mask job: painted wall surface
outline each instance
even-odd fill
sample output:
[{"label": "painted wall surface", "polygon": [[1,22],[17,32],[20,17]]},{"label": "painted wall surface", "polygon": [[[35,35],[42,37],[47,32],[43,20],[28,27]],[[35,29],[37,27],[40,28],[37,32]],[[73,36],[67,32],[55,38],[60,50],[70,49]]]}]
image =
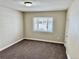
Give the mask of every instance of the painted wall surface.
[{"label": "painted wall surface", "polygon": [[[64,42],[65,29],[66,15],[66,11],[55,11],[51,12],[30,12],[26,13],[28,12],[24,13],[24,29],[25,33],[24,31],[25,35],[25,38],[33,38],[42,40],[42,39],[50,41],[60,42]],[[40,17],[38,16],[42,17],[40,16],[44,17],[48,16],[46,17],[53,17],[54,21],[52,22],[54,22],[53,26],[54,30],[53,28],[53,32],[49,33],[47,33],[41,32],[43,33],[39,32],[34,32],[33,29],[33,18],[36,17]]]},{"label": "painted wall surface", "polygon": [[6,46],[11,44],[17,41],[18,41],[18,40],[23,38],[23,18],[22,13],[14,10],[2,7],[0,7],[0,49],[7,47]]},{"label": "painted wall surface", "polygon": [[66,32],[66,36],[65,41],[67,42],[65,42],[67,50],[67,54],[68,54],[70,59],[79,59],[79,0],[75,0],[72,4],[68,11],[67,20],[67,25]]}]

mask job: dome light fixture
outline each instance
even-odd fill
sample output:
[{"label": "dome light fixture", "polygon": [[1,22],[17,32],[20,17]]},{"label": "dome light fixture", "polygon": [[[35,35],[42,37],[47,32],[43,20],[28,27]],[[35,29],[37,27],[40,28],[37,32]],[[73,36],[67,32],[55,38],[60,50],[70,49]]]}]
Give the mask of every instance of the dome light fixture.
[{"label": "dome light fixture", "polygon": [[27,6],[32,6],[32,2],[25,2],[23,3]]}]

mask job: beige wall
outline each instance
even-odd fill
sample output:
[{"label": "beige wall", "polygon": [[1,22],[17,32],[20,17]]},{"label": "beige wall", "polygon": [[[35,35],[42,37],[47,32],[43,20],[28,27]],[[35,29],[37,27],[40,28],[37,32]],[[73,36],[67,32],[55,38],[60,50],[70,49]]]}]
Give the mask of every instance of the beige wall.
[{"label": "beige wall", "polygon": [[[33,38],[42,40],[43,39],[44,40],[51,41],[55,42],[53,41],[58,42],[62,42],[63,44],[64,40],[64,36],[65,32],[64,34],[65,30],[65,23],[66,19],[65,21],[66,15],[66,11],[55,11],[51,12],[30,12],[26,13],[28,12],[24,13],[24,24],[25,24],[24,28],[25,34],[25,38]],[[54,31],[51,33],[43,33],[33,32],[32,27],[33,29],[32,25],[33,27],[33,18],[37,16],[50,16],[54,18],[54,22],[53,27],[54,25]]]},{"label": "beige wall", "polygon": [[65,39],[66,43],[65,41],[68,57],[69,55],[69,59],[79,59],[79,0],[75,0],[72,4],[68,11],[67,19],[67,23],[68,25],[66,29],[66,33],[67,37]]},{"label": "beige wall", "polygon": [[23,18],[22,13],[14,10],[2,7],[0,7],[0,50],[3,49],[9,45],[10,45],[15,42],[23,38]]}]

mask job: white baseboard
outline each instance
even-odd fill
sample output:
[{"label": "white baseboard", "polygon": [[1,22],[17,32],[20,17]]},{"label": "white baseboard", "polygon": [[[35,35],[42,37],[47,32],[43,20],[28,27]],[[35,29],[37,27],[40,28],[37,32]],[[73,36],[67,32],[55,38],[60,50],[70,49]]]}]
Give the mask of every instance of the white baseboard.
[{"label": "white baseboard", "polygon": [[64,42],[60,42],[48,40],[43,39],[31,38],[23,38],[25,39],[32,40],[41,41],[48,42],[55,43],[64,44]]},{"label": "white baseboard", "polygon": [[24,39],[20,39],[16,41],[9,45],[7,45],[3,48],[0,49],[0,51],[2,51],[15,44],[23,40]]},{"label": "white baseboard", "polygon": [[68,53],[66,51],[67,58],[70,59],[71,59]]},{"label": "white baseboard", "polygon": [[[71,59],[69,53],[68,55],[67,49],[66,50],[67,59]],[[66,46],[66,43],[63,45],[66,47],[64,48],[68,48]]]}]

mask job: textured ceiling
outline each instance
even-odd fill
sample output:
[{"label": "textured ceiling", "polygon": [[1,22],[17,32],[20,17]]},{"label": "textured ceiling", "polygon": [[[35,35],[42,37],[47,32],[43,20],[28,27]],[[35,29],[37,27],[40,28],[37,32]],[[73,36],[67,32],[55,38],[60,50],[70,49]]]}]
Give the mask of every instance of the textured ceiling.
[{"label": "textured ceiling", "polygon": [[[61,10],[65,10],[69,7],[72,2],[72,0],[0,0],[0,6],[7,7],[17,10],[22,11],[50,11]],[[26,1],[29,2],[27,1],[32,1],[33,3],[34,4],[30,7],[26,7],[23,3]]]}]

